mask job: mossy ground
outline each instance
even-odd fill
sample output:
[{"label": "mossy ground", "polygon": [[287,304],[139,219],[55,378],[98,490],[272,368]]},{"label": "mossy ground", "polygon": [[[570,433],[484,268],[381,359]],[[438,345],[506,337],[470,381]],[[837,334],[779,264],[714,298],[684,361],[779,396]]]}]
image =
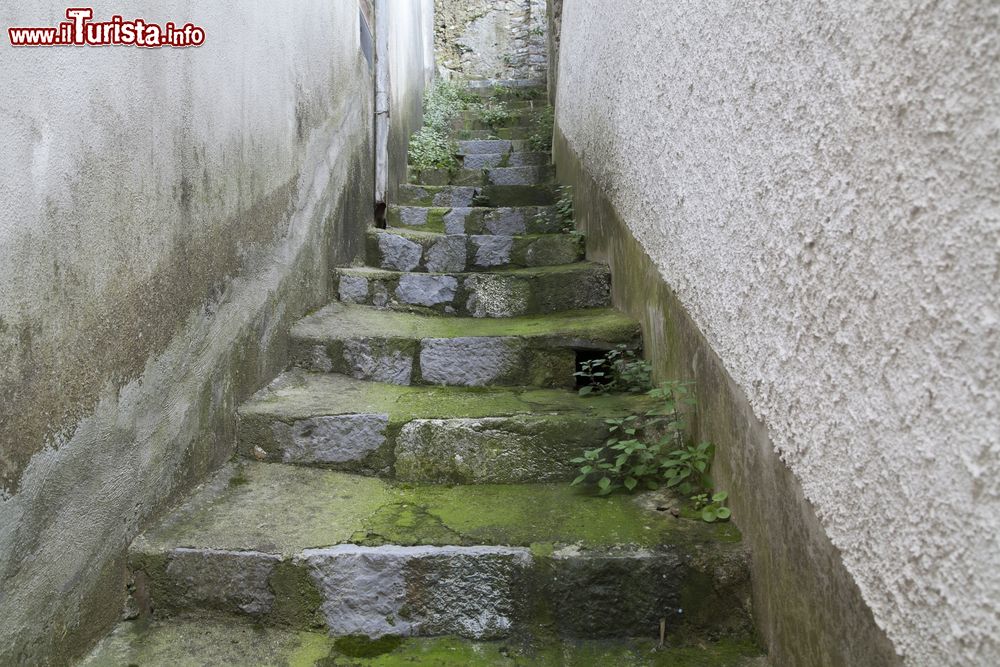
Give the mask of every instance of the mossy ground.
[{"label": "mossy ground", "polygon": [[127,665],[146,667],[331,667],[394,667],[411,666],[472,667],[587,667],[591,666],[622,667],[747,667],[764,664],[754,643],[746,639],[676,645],[668,641],[666,646],[658,647],[652,639],[566,642],[552,641],[527,644],[515,641],[501,642],[475,642],[447,637],[423,639],[384,638],[374,641],[359,637],[332,638],[318,632],[300,632],[259,626],[237,619],[178,619],[148,625],[134,622],[123,623],[84,660],[81,667],[123,667]]}]

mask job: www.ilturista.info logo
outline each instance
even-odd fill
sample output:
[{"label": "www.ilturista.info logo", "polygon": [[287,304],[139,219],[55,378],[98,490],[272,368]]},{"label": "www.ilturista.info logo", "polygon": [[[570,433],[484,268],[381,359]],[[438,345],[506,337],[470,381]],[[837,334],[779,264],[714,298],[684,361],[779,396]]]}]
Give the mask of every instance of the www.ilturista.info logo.
[{"label": "www.ilturista.info logo", "polygon": [[8,27],[8,35],[12,46],[99,46],[122,45],[149,48],[172,47],[198,47],[205,42],[206,34],[204,28],[188,23],[180,27],[172,21],[162,25],[141,19],[124,20],[122,16],[116,15],[106,22],[93,22],[93,8],[68,8],[65,13],[68,20],[55,27]]}]

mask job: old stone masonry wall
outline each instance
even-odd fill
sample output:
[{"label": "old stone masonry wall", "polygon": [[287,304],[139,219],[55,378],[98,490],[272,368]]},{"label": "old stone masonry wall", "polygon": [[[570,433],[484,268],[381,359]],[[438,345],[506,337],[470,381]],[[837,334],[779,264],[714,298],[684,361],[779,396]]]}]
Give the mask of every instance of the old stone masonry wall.
[{"label": "old stone masonry wall", "polygon": [[438,70],[444,76],[457,76],[470,79],[511,79],[545,81],[548,67],[547,46],[547,0],[435,0],[435,47]]}]

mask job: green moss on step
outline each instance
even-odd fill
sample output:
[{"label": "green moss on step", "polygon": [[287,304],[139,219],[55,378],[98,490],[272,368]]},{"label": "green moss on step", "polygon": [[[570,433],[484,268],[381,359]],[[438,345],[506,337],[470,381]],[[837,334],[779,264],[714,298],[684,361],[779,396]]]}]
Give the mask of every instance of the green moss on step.
[{"label": "green moss on step", "polygon": [[148,624],[123,622],[81,663],[83,667],[121,667],[134,664],[144,667],[173,667],[191,665],[212,665],[216,667],[255,667],[269,665],[291,667],[412,667],[417,665],[432,667],[565,667],[613,666],[618,667],[753,667],[766,665],[757,646],[749,639],[742,639],[657,646],[652,639],[605,641],[510,640],[503,642],[477,642],[447,637],[420,639],[385,638],[373,641],[366,638],[331,638],[320,632],[299,632],[255,625],[247,620],[210,617],[206,618],[174,619]]},{"label": "green moss on step", "polygon": [[[453,487],[393,485],[377,479],[281,464],[246,463],[248,484],[235,488],[211,484],[190,499],[171,519],[135,543],[136,559],[155,557],[164,550],[181,547],[263,551],[291,556],[305,549],[344,543],[426,545],[494,545],[576,544],[585,548],[624,545],[649,548],[664,543],[695,552],[698,544],[718,544],[720,527],[679,519],[646,508],[634,497],[621,495],[604,498],[589,496],[564,483],[544,484],[462,486]],[[295,594],[303,606],[287,613],[307,613],[315,603],[305,591]],[[296,590],[303,582],[287,581],[281,584]],[[739,535],[733,526],[727,527],[734,539]],[[219,473],[228,479],[230,468]]]},{"label": "green moss on step", "polygon": [[586,309],[499,319],[429,316],[338,303],[330,305],[295,324],[290,335],[294,338],[318,342],[351,338],[380,338],[392,336],[394,340],[434,338],[472,337],[564,338],[577,341],[614,344],[632,342],[639,337],[639,327],[634,321],[611,309]]},{"label": "green moss on step", "polygon": [[335,650],[341,655],[352,658],[373,658],[393,652],[400,648],[404,642],[403,637],[387,636],[376,639],[372,639],[365,636],[348,636],[337,638],[334,642]]}]

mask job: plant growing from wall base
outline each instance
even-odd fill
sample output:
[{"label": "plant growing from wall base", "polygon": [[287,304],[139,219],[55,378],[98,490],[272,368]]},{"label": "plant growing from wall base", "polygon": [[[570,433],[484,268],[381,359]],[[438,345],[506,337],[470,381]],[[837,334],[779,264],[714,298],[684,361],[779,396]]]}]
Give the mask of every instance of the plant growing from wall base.
[{"label": "plant growing from wall base", "polygon": [[715,493],[710,496],[706,493],[695,495],[691,499],[695,509],[704,521],[710,523],[728,520],[731,516],[731,510],[724,505],[728,497],[728,493],[723,491]]},{"label": "plant growing from wall base", "polygon": [[659,401],[655,407],[644,414],[606,420],[610,434],[604,446],[585,451],[582,456],[571,460],[578,468],[579,475],[573,480],[572,485],[585,485],[595,490],[598,495],[608,495],[620,490],[632,492],[640,488],[655,490],[663,485],[688,497],[702,520],[710,523],[729,519],[732,511],[724,505],[729,495],[723,491],[714,491],[710,473],[715,447],[709,443],[690,445],[684,444],[686,427],[684,412],[696,403],[686,382],[666,382],[646,393]]},{"label": "plant growing from wall base", "polygon": [[579,371],[573,374],[583,383],[578,392],[582,396],[612,392],[637,393],[650,390],[652,367],[650,363],[641,358],[636,350],[625,345],[619,345],[599,358],[581,362]]},{"label": "plant growing from wall base", "polygon": [[533,131],[527,140],[532,151],[537,152],[551,153],[554,128],[554,113],[551,107],[545,106],[538,114],[535,118],[533,124]]}]

